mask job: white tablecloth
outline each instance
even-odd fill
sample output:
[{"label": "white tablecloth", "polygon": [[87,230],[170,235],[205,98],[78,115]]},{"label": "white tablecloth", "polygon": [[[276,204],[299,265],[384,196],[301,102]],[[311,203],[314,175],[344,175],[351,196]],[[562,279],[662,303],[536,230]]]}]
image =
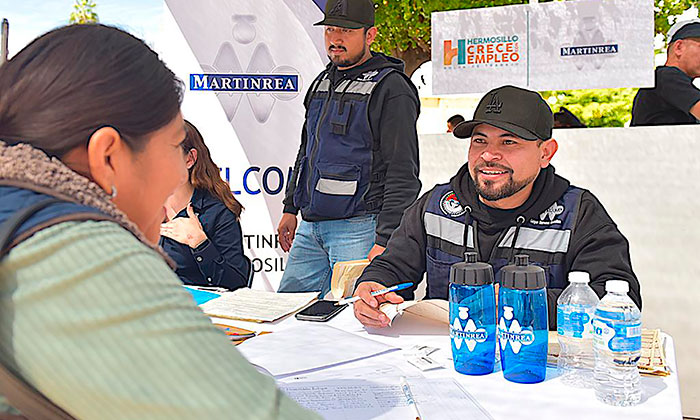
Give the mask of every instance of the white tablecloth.
[{"label": "white tablecloth", "polygon": [[[470,376],[457,373],[452,367],[450,344],[447,327],[431,327],[400,320],[391,328],[379,330],[367,330],[354,318],[351,308],[348,308],[326,324],[334,327],[407,350],[415,345],[427,345],[442,349],[433,355],[445,368],[423,372],[407,362],[402,352],[398,351],[327,369],[307,375],[307,379],[313,379],[315,375],[322,377],[347,372],[348,367],[379,366],[394,367],[400,375],[422,375],[426,377],[453,377],[464,386],[495,419],[509,420],[527,418],[567,420],[640,419],[682,419],[678,380],[673,342],[671,336],[665,336],[665,348],[667,361],[672,373],[666,377],[642,377],[642,403],[633,407],[612,407],[596,400],[593,389],[578,389],[565,386],[557,376],[556,369],[548,368],[546,381],[536,384],[517,384],[505,380],[500,369],[490,375]],[[272,324],[258,324],[217,319],[216,321],[259,331],[274,331],[305,323],[291,317]]]}]

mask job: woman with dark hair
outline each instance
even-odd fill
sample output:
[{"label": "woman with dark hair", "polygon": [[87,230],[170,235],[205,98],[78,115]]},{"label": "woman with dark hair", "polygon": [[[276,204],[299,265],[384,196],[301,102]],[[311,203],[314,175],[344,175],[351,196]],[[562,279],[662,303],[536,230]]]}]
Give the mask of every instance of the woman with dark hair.
[{"label": "woman with dark hair", "polygon": [[185,125],[180,113],[182,83],[142,41],[118,29],[100,25],[77,25],[60,28],[41,36],[0,67],[0,236],[10,237],[9,243],[0,242],[0,417],[17,408],[28,418],[132,419],[317,418],[280,393],[271,378],[260,375],[198,309],[156,245],[165,215],[164,202],[188,177],[183,151]]},{"label": "woman with dark hair", "polygon": [[166,202],[167,222],[162,224],[160,244],[166,252],[177,264],[176,273],[185,284],[201,286],[218,286],[233,290],[247,286],[251,265],[243,253],[241,226],[238,221],[243,207],[234,197],[229,186],[222,178],[199,131],[190,122],[185,121],[186,136],[183,147],[188,175],[188,180],[177,188]]}]

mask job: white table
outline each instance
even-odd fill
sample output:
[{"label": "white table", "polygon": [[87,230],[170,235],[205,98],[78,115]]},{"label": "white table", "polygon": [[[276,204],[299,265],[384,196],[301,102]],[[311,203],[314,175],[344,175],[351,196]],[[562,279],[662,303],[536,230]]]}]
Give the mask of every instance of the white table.
[{"label": "white table", "polygon": [[[350,307],[326,324],[330,326],[407,350],[415,345],[427,345],[442,349],[432,355],[446,368],[422,372],[407,362],[402,352],[398,351],[308,374],[309,379],[337,374],[342,375],[350,366],[382,365],[394,367],[401,374],[430,377],[454,377],[496,419],[512,420],[520,418],[557,419],[573,420],[578,419],[594,420],[613,419],[682,419],[678,380],[673,342],[670,336],[666,336],[665,347],[667,361],[672,373],[666,377],[642,377],[642,403],[633,407],[612,407],[596,400],[593,389],[575,389],[562,384],[555,369],[548,368],[546,381],[536,384],[517,384],[505,380],[500,369],[490,375],[472,376],[457,373],[453,368],[447,326],[435,327],[424,324],[418,326],[407,319],[397,321],[393,327],[380,330],[367,330],[354,317]],[[273,324],[262,324],[216,319],[219,322],[259,331],[273,331],[299,325],[303,322],[289,317]]]}]

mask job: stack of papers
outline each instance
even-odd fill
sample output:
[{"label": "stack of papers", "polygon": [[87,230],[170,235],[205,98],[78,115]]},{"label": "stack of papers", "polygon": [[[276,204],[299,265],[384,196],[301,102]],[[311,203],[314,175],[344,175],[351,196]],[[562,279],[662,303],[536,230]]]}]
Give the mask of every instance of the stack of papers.
[{"label": "stack of papers", "polygon": [[298,311],[317,299],[318,292],[304,293],[280,293],[242,288],[231,292],[223,293],[220,297],[208,301],[200,306],[204,313],[213,317],[259,322],[271,322]]}]

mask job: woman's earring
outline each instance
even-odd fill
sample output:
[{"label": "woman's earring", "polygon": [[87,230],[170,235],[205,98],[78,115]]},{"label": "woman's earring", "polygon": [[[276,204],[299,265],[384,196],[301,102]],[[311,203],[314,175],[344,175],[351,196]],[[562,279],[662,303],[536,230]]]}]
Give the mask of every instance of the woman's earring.
[{"label": "woman's earring", "polygon": [[116,198],[117,194],[117,190],[116,186],[112,185],[111,198],[112,200]]}]

